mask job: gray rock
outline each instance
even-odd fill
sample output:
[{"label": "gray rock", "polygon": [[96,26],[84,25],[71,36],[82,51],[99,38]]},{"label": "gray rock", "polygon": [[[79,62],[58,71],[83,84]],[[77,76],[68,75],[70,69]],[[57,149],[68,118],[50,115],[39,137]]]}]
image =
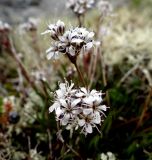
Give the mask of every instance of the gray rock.
[{"label": "gray rock", "polygon": [[23,7],[27,7],[31,5],[39,5],[41,1],[42,0],[1,0],[0,3],[1,5],[13,7],[19,7],[17,8]]},{"label": "gray rock", "polygon": [[[49,16],[54,17],[59,16],[61,17],[69,15],[66,13],[71,13],[70,11],[68,12],[65,7],[65,4],[66,0],[0,0],[0,20],[2,20],[11,23],[18,23],[22,22],[28,18],[29,17],[40,17]],[[117,6],[121,6],[127,3],[132,0],[119,0],[113,1],[115,0],[109,0],[114,4],[115,8]]]}]

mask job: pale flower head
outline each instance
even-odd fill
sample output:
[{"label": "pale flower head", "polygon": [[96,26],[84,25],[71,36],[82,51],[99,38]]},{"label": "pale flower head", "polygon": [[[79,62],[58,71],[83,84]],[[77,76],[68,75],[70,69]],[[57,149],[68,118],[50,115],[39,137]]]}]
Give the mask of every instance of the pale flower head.
[{"label": "pale flower head", "polygon": [[111,3],[105,0],[100,0],[97,4],[99,11],[101,14],[101,16],[107,16],[111,15],[113,9],[111,4],[109,4]]},{"label": "pale flower head", "polygon": [[92,90],[91,91],[85,88],[84,87],[75,89],[74,87],[74,83],[71,82],[70,85],[66,80],[65,83],[60,83],[59,85],[59,89],[54,93],[55,100],[53,104],[49,109],[49,112],[53,112],[55,109],[56,119],[58,121],[59,121],[61,126],[66,126],[66,129],[75,130],[79,129],[82,133],[86,135],[93,132],[93,128],[95,128],[100,132],[98,128],[98,127],[104,119],[106,117],[104,112],[108,110],[106,106],[101,103],[103,103],[102,94],[101,92],[94,90],[96,89]]},{"label": "pale flower head", "polygon": [[2,21],[0,21],[0,33],[3,32],[8,32],[12,30],[11,26],[9,24]]},{"label": "pale flower head", "polygon": [[87,10],[93,7],[95,2],[94,0],[67,0],[66,7],[71,9],[74,13],[80,15],[84,14]]},{"label": "pale flower head", "polygon": [[52,39],[55,40],[59,40],[59,36],[62,36],[65,30],[65,26],[64,22],[63,22],[60,20],[59,20],[54,24],[49,24],[47,30],[40,34],[42,34],[43,35],[49,33]]},{"label": "pale flower head", "polygon": [[106,152],[108,153],[101,153],[100,159],[103,160],[116,160],[116,156],[111,152]]},{"label": "pale flower head", "polygon": [[48,29],[44,32],[41,34],[45,34],[49,33],[53,41],[51,44],[50,48],[46,51],[47,55],[47,59],[56,59],[58,58],[60,54],[65,54],[69,57],[70,61],[72,58],[76,59],[76,58],[80,53],[84,53],[92,48],[94,44],[93,38],[94,36],[94,32],[90,32],[85,28],[81,28],[77,27],[75,28],[71,28],[65,31],[65,26],[63,22],[59,20],[57,23],[48,25]]}]

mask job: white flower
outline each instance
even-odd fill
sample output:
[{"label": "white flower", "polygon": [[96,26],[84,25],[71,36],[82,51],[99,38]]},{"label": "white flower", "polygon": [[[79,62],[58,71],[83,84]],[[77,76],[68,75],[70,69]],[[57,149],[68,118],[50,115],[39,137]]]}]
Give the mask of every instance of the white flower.
[{"label": "white flower", "polygon": [[101,160],[116,160],[116,159],[115,155],[111,152],[107,152],[106,154],[104,153],[101,154]]},{"label": "white flower", "polygon": [[108,1],[104,0],[100,0],[99,3],[97,3],[98,8],[102,16],[107,16],[111,15],[113,9],[111,5]]},{"label": "white flower", "polygon": [[79,126],[82,127],[81,132],[85,134],[86,136],[88,133],[92,133],[93,131],[93,127],[96,127],[98,129],[96,125],[101,123],[101,120],[100,115],[96,116],[98,115],[95,116],[94,114],[88,114],[90,115],[83,116],[81,120],[80,118],[78,121]]},{"label": "white flower", "polygon": [[11,27],[9,24],[4,22],[0,21],[0,32],[7,32],[11,31],[12,28]]},{"label": "white flower", "polygon": [[[60,121],[62,125],[66,125],[70,122],[74,120],[76,116],[79,112],[79,106],[77,106],[79,102],[80,104],[80,101],[82,100],[78,99],[72,101],[72,99],[67,100],[63,99],[60,100],[61,109],[62,111],[60,115],[59,114],[57,118],[60,120]],[[60,117],[61,115],[61,119]]]},{"label": "white flower", "polygon": [[60,83],[59,85],[59,89],[56,91],[56,95],[58,99],[63,99],[68,97],[66,96],[69,96],[76,91],[73,89],[74,83],[70,82],[72,83],[70,84],[66,81],[65,83]]},{"label": "white flower", "polygon": [[59,36],[62,36],[65,30],[65,26],[64,22],[63,22],[59,20],[54,24],[50,24],[48,25],[48,29],[42,33],[41,34],[43,35],[49,33],[52,39],[55,40],[59,40]]}]

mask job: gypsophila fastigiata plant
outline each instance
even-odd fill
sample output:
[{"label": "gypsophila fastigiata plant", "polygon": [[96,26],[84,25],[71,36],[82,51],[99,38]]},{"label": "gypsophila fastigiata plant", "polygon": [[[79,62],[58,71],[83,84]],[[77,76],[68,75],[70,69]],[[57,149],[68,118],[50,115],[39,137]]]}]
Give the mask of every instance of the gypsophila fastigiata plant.
[{"label": "gypsophila fastigiata plant", "polygon": [[53,105],[49,108],[49,112],[55,111],[56,116],[56,120],[59,121],[60,126],[65,126],[65,128],[73,131],[79,129],[81,133],[86,135],[93,132],[93,128],[96,128],[100,132],[97,125],[101,125],[101,122],[103,122],[105,117],[106,117],[104,112],[107,111],[107,106],[102,104],[104,99],[102,97],[103,93],[94,89],[90,90],[87,86],[85,82],[84,77],[81,73],[77,64],[77,58],[80,54],[84,54],[90,50],[94,45],[94,39],[93,41],[94,32],[90,32],[85,28],[80,27],[72,28],[65,30],[65,23],[59,20],[58,19],[57,23],[49,25],[47,30],[41,34],[49,33],[53,41],[51,47],[46,51],[48,59],[54,58],[55,59],[59,58],[60,53],[66,55],[70,61],[70,62],[74,64],[78,73],[79,77],[83,83],[84,87],[74,88],[74,83],[69,84],[65,79],[65,83],[59,83],[59,89],[55,91],[54,96],[55,100]]}]

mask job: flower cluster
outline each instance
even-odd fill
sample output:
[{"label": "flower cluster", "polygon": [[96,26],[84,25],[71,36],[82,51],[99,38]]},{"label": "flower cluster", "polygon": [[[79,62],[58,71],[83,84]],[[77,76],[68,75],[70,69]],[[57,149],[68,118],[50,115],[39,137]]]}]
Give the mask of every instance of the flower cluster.
[{"label": "flower cluster", "polygon": [[9,32],[11,30],[11,26],[7,23],[0,21],[0,33],[3,32]]},{"label": "flower cluster", "polygon": [[66,3],[67,8],[73,9],[71,10],[76,14],[81,15],[85,13],[88,9],[92,8],[95,2],[94,0],[67,0],[67,5]]},{"label": "flower cluster", "polygon": [[106,152],[108,153],[102,153],[100,158],[102,159],[100,160],[116,160],[116,156],[111,152]]},{"label": "flower cluster", "polygon": [[10,44],[9,35],[12,29],[10,25],[7,23],[0,21],[0,49],[1,47],[5,49],[7,48],[7,50],[10,46]]},{"label": "flower cluster", "polygon": [[85,29],[87,28],[78,28],[80,27],[72,28],[70,29],[65,31],[65,25],[62,21],[58,20],[56,24],[50,24],[45,32],[41,33],[44,34],[49,33],[51,37],[54,41],[52,43],[51,47],[45,52],[49,53],[47,54],[47,58],[50,59],[52,58],[57,59],[60,53],[61,54],[65,54],[71,59],[77,57],[80,52],[82,51],[86,51],[90,50],[93,46],[93,40],[94,32],[90,32]]},{"label": "flower cluster", "polygon": [[93,128],[95,127],[99,132],[97,125],[100,125],[102,121],[103,121],[105,117],[105,113],[104,113],[107,109],[107,107],[101,103],[103,102],[102,96],[102,92],[101,92],[94,90],[91,91],[86,89],[87,88],[82,87],[78,89],[74,89],[74,83],[69,84],[67,81],[65,83],[61,83],[59,84],[59,88],[55,93],[55,100],[53,105],[49,107],[49,112],[53,112],[55,110],[56,117],[57,121],[59,121],[62,126],[66,126],[66,129],[80,129],[82,133],[86,135],[93,132]]},{"label": "flower cluster", "polygon": [[19,25],[19,32],[21,33],[25,33],[25,31],[36,31],[38,26],[39,20],[40,19],[33,18],[31,17],[27,20],[28,21]]},{"label": "flower cluster", "polygon": [[108,1],[104,0],[100,0],[97,4],[99,10],[101,14],[102,17],[103,15],[103,17],[111,15],[113,9],[112,6]]}]

